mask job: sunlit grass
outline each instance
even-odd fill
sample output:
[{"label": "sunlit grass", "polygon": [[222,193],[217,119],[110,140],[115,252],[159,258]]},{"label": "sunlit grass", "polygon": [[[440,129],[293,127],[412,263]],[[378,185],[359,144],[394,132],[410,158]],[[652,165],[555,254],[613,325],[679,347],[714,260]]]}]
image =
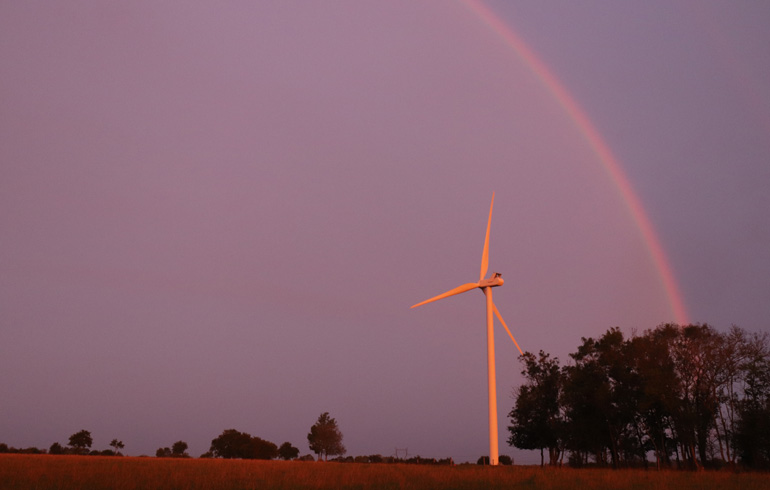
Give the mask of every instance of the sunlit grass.
[{"label": "sunlit grass", "polygon": [[547,490],[585,488],[602,490],[624,488],[639,489],[736,489],[746,490],[770,488],[770,474],[755,473],[663,471],[584,469],[524,467],[484,467],[473,465],[443,466],[265,461],[97,457],[0,454],[0,489],[58,489],[114,489],[118,490],[155,489],[191,490],[196,489],[287,489],[459,489],[542,489]]}]

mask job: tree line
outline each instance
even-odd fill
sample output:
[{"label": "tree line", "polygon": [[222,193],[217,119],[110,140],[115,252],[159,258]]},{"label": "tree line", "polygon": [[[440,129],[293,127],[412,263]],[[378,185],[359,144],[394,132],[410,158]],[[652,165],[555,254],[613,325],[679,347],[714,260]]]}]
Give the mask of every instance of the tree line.
[{"label": "tree line", "polygon": [[[233,429],[228,429],[211,441],[210,449],[200,458],[249,459],[257,459],[270,460],[278,458],[286,460],[315,460],[310,454],[299,458],[299,450],[289,442],[284,442],[280,447],[270,441]],[[63,446],[58,442],[53,443],[47,451],[34,447],[19,449],[0,442],[0,453],[48,454],[61,455],[81,455],[122,456],[120,450],[125,447],[124,442],[114,438],[110,444],[113,450],[92,450],[93,439],[89,430],[80,430],[70,436],[68,446]],[[346,454],[346,449],[342,442],[343,436],[335,419],[329,416],[329,412],[323,412],[312,426],[307,437],[309,447],[320,459],[327,460],[329,456],[340,456]],[[187,442],[179,440],[169,447],[159,448],[156,452],[156,457],[178,458],[189,458]]]},{"label": "tree line", "polygon": [[767,334],[749,333],[735,325],[724,334],[705,324],[686,325],[665,324],[626,339],[619,328],[611,328],[598,339],[582,338],[568,365],[560,366],[559,360],[542,351],[537,355],[527,352],[520,357],[526,382],[515,391],[515,404],[510,413],[509,444],[521,449],[540,450],[542,466],[547,452],[550,465],[561,465],[566,455],[568,464],[575,466],[590,464],[618,467],[648,466],[698,469],[734,465],[760,469],[770,468],[770,342]]},{"label": "tree line", "polygon": [[[343,437],[336,420],[330,416],[328,412],[323,412],[311,427],[307,436],[308,446],[317,456],[318,461],[329,461],[345,463],[388,463],[454,465],[452,458],[439,459],[416,456],[405,458],[376,454],[365,456],[344,456],[346,449],[343,443]],[[271,460],[275,459],[305,461],[313,461],[317,459],[309,454],[299,457],[299,450],[289,442],[285,442],[279,446],[272,442],[234,429],[227,429],[211,441],[210,449],[199,458],[249,459]],[[82,430],[70,436],[68,447],[56,442],[47,450],[35,448],[16,449],[0,442],[0,453],[50,454],[61,455],[79,455],[122,456],[120,450],[125,447],[122,441],[115,439],[110,443],[112,450],[92,450],[93,439],[89,431]],[[161,458],[190,458],[187,443],[180,440],[168,447],[157,448],[155,456]],[[514,464],[510,457],[503,455],[500,459],[501,464]],[[478,464],[490,464],[487,456],[479,458]]]},{"label": "tree line", "polygon": [[4,443],[0,443],[0,453],[35,454],[72,455],[89,455],[112,456],[122,456],[120,450],[125,447],[123,442],[117,439],[113,439],[109,445],[114,449],[110,450],[92,450],[93,439],[90,432],[85,429],[73,434],[69,438],[69,442],[68,446],[63,446],[58,442],[53,443],[47,451],[36,447],[18,448],[12,447]]}]

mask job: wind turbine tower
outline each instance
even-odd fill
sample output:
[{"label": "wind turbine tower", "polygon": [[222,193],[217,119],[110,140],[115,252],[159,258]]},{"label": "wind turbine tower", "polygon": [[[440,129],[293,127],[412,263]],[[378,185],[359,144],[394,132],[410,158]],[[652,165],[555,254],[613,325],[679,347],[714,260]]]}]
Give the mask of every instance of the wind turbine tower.
[{"label": "wind turbine tower", "polygon": [[499,311],[493,301],[492,288],[504,285],[502,274],[496,272],[488,279],[484,278],[488,270],[489,241],[494,195],[493,191],[482,257],[479,281],[475,283],[467,283],[434,297],[414,305],[410,308],[413,308],[448,297],[459,294],[478,288],[483,291],[486,301],[486,319],[488,370],[489,437],[489,457],[490,465],[498,465],[498,435],[497,412],[496,385],[494,339],[493,316],[497,317],[521,354],[521,349],[505,323]]}]

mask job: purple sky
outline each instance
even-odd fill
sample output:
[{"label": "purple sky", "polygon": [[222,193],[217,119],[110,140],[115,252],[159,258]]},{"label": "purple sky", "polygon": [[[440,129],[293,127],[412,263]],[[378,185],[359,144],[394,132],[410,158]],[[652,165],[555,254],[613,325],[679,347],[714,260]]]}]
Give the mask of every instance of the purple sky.
[{"label": "purple sky", "polygon": [[[503,272],[506,286],[495,290],[495,302],[524,350],[549,352],[565,361],[583,336],[598,336],[611,326],[640,331],[675,319],[656,268],[619,192],[579,130],[538,78],[483,20],[461,2],[326,2],[3,2],[0,6],[0,380],[0,443],[45,447],[83,428],[92,431],[95,448],[106,449],[111,438],[123,439],[127,455],[149,454],[182,438],[196,457],[225,429],[233,428],[308,452],[306,433],[323,410],[338,419],[350,454],[394,454],[394,448],[409,448],[409,454],[472,461],[488,451],[484,301],[475,291],[410,311],[410,305],[477,278],[491,193],[496,190],[489,270]],[[762,2],[496,2],[486,4],[529,45],[585,110],[627,173],[661,238],[693,321],[767,332],[770,315],[770,96],[770,7]],[[496,337],[501,451],[522,463],[539,461],[539,455],[511,450],[505,443],[512,389],[521,382],[516,350],[500,327]]]}]

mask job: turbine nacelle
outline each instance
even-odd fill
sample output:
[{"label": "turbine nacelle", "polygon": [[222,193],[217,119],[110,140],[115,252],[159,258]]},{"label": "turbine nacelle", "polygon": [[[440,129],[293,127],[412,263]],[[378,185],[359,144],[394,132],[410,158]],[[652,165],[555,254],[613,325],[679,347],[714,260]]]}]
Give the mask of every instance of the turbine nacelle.
[{"label": "turbine nacelle", "polygon": [[504,284],[504,280],[502,278],[502,273],[495,272],[491,278],[487,279],[483,279],[479,281],[478,286],[479,288],[492,287],[502,286]]}]

